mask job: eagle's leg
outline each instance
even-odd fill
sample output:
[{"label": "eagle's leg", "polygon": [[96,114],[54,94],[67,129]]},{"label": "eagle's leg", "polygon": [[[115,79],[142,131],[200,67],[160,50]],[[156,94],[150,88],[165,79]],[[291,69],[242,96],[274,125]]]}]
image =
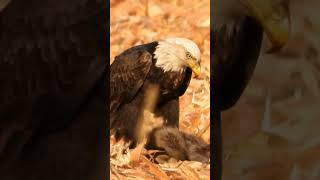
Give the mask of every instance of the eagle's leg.
[{"label": "eagle's leg", "polygon": [[156,112],[154,113],[155,117],[155,118],[159,118],[162,122],[161,121],[162,125],[161,127],[155,127],[153,131],[150,135],[149,139],[149,143],[147,144],[147,148],[153,149],[153,148],[157,149],[158,148],[162,149],[155,143],[154,139],[157,138],[153,136],[155,136],[155,132],[159,131],[159,129],[165,129],[165,127],[169,127],[176,128],[176,132],[178,132],[179,126],[179,110],[180,112],[179,104],[179,100],[178,98],[167,102],[164,104],[159,103]]},{"label": "eagle's leg", "polygon": [[[116,139],[123,138],[128,141],[128,140],[132,141],[132,146],[136,146],[135,145],[137,141],[135,138],[136,130],[142,130],[143,128],[135,127],[139,124],[145,126],[145,124],[138,123],[138,118],[141,114],[141,110],[143,102],[143,96],[141,93],[140,97],[135,98],[130,104],[124,104],[117,114],[114,118],[115,118],[112,125],[112,130],[115,131]],[[156,112],[154,114],[155,118],[159,118],[164,121],[163,126],[179,127],[179,99],[174,99],[158,107]],[[149,118],[148,121],[152,122]],[[146,121],[145,123],[151,124]],[[144,132],[147,134],[149,132]]]},{"label": "eagle's leg", "polygon": [[155,114],[156,117],[161,117],[164,121],[164,126],[176,127],[179,128],[179,110],[180,112],[179,105],[179,100],[178,98],[170,101],[165,104],[161,105]]},{"label": "eagle's leg", "polygon": [[[164,126],[170,127],[179,128],[179,99],[174,99],[170,101],[169,101],[164,104],[161,104],[157,106],[157,110],[154,113],[154,117],[164,121],[161,127],[166,127]],[[147,149],[156,149],[160,148],[155,143],[154,138],[154,132],[158,130],[158,128],[154,126],[154,130],[155,131],[151,132],[148,142],[146,146]]]},{"label": "eagle's leg", "polygon": [[119,111],[114,117],[115,118],[114,120],[111,128],[114,133],[117,140],[124,138],[125,141],[130,141],[132,142],[131,146],[135,146],[136,142],[135,135],[135,130],[140,128],[136,127],[141,110],[141,106],[143,102],[143,97],[140,95],[138,95],[142,97],[138,97],[136,98],[129,104],[124,104],[122,108]]}]

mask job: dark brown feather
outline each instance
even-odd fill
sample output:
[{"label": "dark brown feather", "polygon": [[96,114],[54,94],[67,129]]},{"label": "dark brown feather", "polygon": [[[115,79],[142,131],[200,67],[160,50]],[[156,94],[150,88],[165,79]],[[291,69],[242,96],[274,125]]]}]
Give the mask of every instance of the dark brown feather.
[{"label": "dark brown feather", "polygon": [[263,35],[263,29],[253,18],[246,17],[244,21],[238,23],[238,30],[236,30],[229,36],[225,28],[213,32],[215,44],[213,51],[213,55],[212,72],[211,76],[213,79],[213,93],[214,105],[217,109],[222,110],[232,107],[238,100],[245,89],[253,73],[260,53],[261,43]]},{"label": "dark brown feather", "polygon": [[105,166],[102,162],[103,141],[106,125],[105,118],[105,103],[107,63],[106,57],[107,13],[107,8],[104,1],[74,0],[69,1],[57,0],[35,0],[27,1],[13,0],[0,14],[0,80],[1,84],[0,93],[0,179],[91,179],[105,177],[101,173]]},{"label": "dark brown feather", "polygon": [[113,113],[117,111],[121,104],[131,102],[144,83],[147,76],[150,70],[152,63],[152,56],[149,52],[145,51],[131,51],[130,53],[122,54],[116,57],[110,68],[110,112]]},{"label": "dark brown feather", "polygon": [[213,56],[213,63],[211,63],[211,74],[213,86],[212,90],[213,96],[213,103],[211,104],[213,108],[212,122],[211,129],[213,142],[212,147],[212,159],[214,164],[213,171],[214,178],[220,180],[222,176],[223,165],[222,161],[223,157],[223,147],[220,115],[221,111],[228,109],[235,105],[244,91],[253,74],[259,56],[263,34],[263,29],[255,20],[247,16],[244,20],[237,22],[236,28],[231,34],[226,31],[226,26],[220,29],[216,29],[213,33],[213,39],[215,43],[214,48],[211,52]]},{"label": "dark brown feather", "polygon": [[116,133],[116,138],[124,137],[128,140],[137,141],[134,137],[135,131],[137,129],[138,119],[142,112],[144,98],[150,84],[158,84],[160,89],[159,95],[155,110],[155,115],[164,119],[165,123],[164,125],[178,127],[179,121],[179,97],[184,94],[190,82],[192,73],[191,69],[187,68],[184,72],[164,72],[164,70],[156,66],[155,67],[156,60],[154,57],[154,52],[158,43],[153,41],[152,43],[136,46],[129,49],[117,56],[111,66],[110,83],[111,81],[110,87],[111,91],[110,96],[111,103],[110,107],[111,113],[111,122],[110,122],[112,133]]}]

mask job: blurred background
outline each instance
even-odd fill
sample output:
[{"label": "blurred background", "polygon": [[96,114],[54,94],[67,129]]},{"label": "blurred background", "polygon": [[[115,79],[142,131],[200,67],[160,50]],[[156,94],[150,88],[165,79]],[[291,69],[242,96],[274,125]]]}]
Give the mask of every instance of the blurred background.
[{"label": "blurred background", "polygon": [[222,122],[224,142],[224,180],[305,180],[319,180],[320,178],[320,97],[320,60],[319,56],[320,44],[320,26],[319,13],[320,1],[316,0],[309,0],[303,1],[295,0],[291,0],[292,27],[291,38],[287,46],[278,54],[270,55],[265,54],[266,40],[262,50],[261,55],[252,80],[236,106],[222,114]]},{"label": "blurred background", "polygon": [[[206,143],[210,143],[210,67],[210,0],[200,0],[196,1],[192,0],[110,0],[110,64],[116,55],[133,46],[164,39],[170,37],[181,37],[188,38],[196,42],[201,51],[201,63],[202,73],[198,79],[192,79],[190,85],[185,93],[180,99],[180,129],[185,132],[193,134],[203,139]],[[198,162],[178,162],[171,160],[158,165],[152,163],[146,159],[142,158],[138,164],[134,165],[131,163],[136,157],[136,150],[126,150],[127,154],[119,154],[124,148],[111,137],[110,143],[111,149],[110,169],[111,179],[154,179],[155,176],[159,179],[190,179],[194,180],[201,179],[209,179],[210,175],[210,165],[206,165]]]}]

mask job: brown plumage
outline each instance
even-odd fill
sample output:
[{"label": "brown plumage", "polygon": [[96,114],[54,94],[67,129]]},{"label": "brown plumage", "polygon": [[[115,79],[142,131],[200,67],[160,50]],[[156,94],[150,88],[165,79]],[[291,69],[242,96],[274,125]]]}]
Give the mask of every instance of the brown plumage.
[{"label": "brown plumage", "polygon": [[150,83],[161,84],[160,91],[160,97],[158,98],[157,107],[155,114],[165,118],[168,125],[177,127],[179,120],[178,116],[179,110],[179,96],[183,95],[189,84],[192,73],[190,69],[186,69],[185,73],[167,72],[165,74],[163,70],[154,66],[155,60],[152,55],[158,43],[154,42],[149,44],[132,48],[128,50],[116,57],[110,68],[110,110],[111,114],[110,119],[110,126],[112,131],[116,131],[118,138],[124,136],[129,140],[133,140],[135,126],[142,110],[144,95],[148,89],[148,84]]},{"label": "brown plumage", "polygon": [[258,0],[227,0],[225,1],[214,1],[212,14],[213,20],[212,27],[213,41],[214,43],[212,51],[211,74],[213,86],[212,91],[213,95],[212,114],[211,129],[213,141],[212,149],[213,153],[212,161],[215,166],[213,167],[214,179],[220,180],[222,177],[222,156],[223,158],[222,144],[220,112],[228,109],[235,105],[243,93],[253,74],[259,57],[263,35],[265,32],[273,46],[269,52],[279,50],[285,44],[288,39],[290,20],[290,14],[288,8],[288,0],[274,0],[270,1]]},{"label": "brown plumage", "polygon": [[[116,57],[110,68],[110,86],[111,90],[110,95],[110,115],[111,119],[110,124],[112,133],[115,133],[117,138],[123,137],[127,140],[132,141],[134,146],[137,141],[142,140],[138,137],[145,136],[149,137],[148,134],[154,127],[145,127],[148,122],[144,123],[140,122],[144,114],[146,109],[152,113],[155,118],[160,117],[163,121],[162,126],[178,128],[179,124],[179,97],[184,94],[188,86],[192,76],[192,71],[198,73],[200,66],[200,51],[197,46],[191,40],[180,38],[172,38],[133,47],[123,52]],[[150,109],[145,107],[149,89],[153,84],[160,88],[154,103],[154,107]],[[143,117],[149,120],[154,117]],[[170,155],[181,158],[173,154]],[[174,151],[168,151],[169,154]],[[143,133],[138,131],[144,131]]]},{"label": "brown plumage", "polygon": [[14,179],[105,179],[105,162],[107,150],[105,146],[106,122],[106,85],[107,63],[106,59],[107,9],[104,1],[72,0],[68,1],[60,0],[35,0],[27,1],[11,0],[0,13],[0,52],[1,56],[0,63],[0,79],[1,83],[0,92],[0,176],[2,180]]}]

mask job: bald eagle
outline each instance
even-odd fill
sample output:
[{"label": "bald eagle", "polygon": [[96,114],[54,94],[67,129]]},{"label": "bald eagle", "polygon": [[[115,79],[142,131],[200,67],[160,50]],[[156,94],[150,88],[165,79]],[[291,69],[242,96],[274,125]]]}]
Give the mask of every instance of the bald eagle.
[{"label": "bald eagle", "polygon": [[28,1],[14,0],[0,0],[0,111],[0,176],[2,180],[34,179],[59,179],[63,180],[70,179],[106,179],[106,159],[109,150],[106,146],[106,133],[107,127],[106,116],[107,100],[106,102],[108,64],[106,60],[107,14],[108,9],[105,1],[93,0],[32,0]]},{"label": "bald eagle", "polygon": [[110,118],[111,118],[110,125],[113,133],[114,131],[117,137],[124,137],[129,140],[136,142],[135,134],[138,118],[142,112],[143,106],[143,101],[150,84],[156,84],[159,88],[159,92],[154,111],[155,116],[163,118],[165,122],[164,126],[178,127],[179,119],[179,97],[184,94],[188,86],[192,76],[192,71],[197,77],[200,73],[200,51],[197,45],[191,40],[183,38],[169,38],[164,40],[156,41],[146,44],[136,46],[129,49],[116,56],[110,68]]},{"label": "bald eagle", "polygon": [[262,0],[229,0],[225,1],[213,1],[213,12],[212,16],[213,20],[212,25],[213,42],[211,70],[211,74],[213,86],[211,91],[213,94],[213,116],[212,126],[213,148],[213,163],[214,179],[221,179],[222,168],[222,144],[220,118],[220,112],[230,108],[235,105],[238,100],[245,89],[254,71],[259,56],[264,32],[265,32],[273,46],[266,52],[274,52],[280,49],[287,41],[289,37],[290,23],[289,2],[282,0],[272,0],[268,1]]}]

